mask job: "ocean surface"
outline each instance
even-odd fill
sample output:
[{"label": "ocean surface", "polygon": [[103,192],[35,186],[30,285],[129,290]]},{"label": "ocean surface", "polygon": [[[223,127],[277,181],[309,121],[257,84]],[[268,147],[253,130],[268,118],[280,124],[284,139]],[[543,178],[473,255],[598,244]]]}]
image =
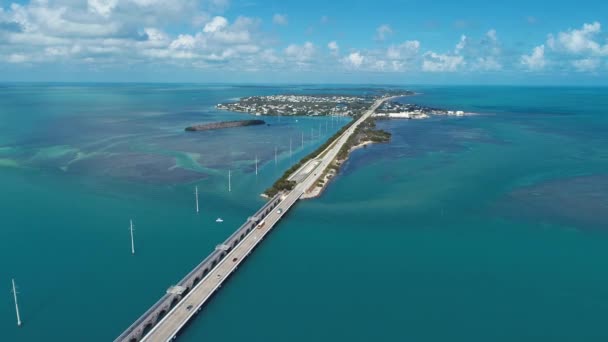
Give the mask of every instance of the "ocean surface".
[{"label": "ocean surface", "polygon": [[[400,100],[404,102],[476,113],[463,118],[436,117],[426,120],[378,121],[378,126],[393,133],[392,142],[356,150],[321,198],[299,203],[221,289],[180,336],[178,341],[404,341],[533,342],[608,341],[608,88],[508,87],[446,87],[410,86],[418,95]],[[1,84],[0,89],[0,285],[0,341],[111,341],[264,203],[258,195],[296,161],[319,146],[345,123],[346,119],[290,117],[263,117],[269,125],[191,133],[182,130],[193,123],[251,118],[248,114],[216,111],[215,104],[245,96],[290,93],[371,93],[368,85],[343,87],[326,85],[258,86],[177,84]],[[17,328],[10,279],[18,283],[23,327]],[[134,219],[136,255],[130,255],[129,219]],[[195,213],[194,186],[199,187],[201,212]],[[228,170],[232,171],[232,191],[228,193]],[[255,157],[261,161],[258,176],[255,172]]]}]

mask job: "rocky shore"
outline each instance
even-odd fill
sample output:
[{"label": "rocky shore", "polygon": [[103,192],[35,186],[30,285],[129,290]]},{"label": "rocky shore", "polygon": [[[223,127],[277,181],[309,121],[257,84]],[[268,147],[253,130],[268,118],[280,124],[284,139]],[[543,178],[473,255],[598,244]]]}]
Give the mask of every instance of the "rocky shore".
[{"label": "rocky shore", "polygon": [[202,124],[190,126],[185,128],[185,131],[204,131],[220,129],[247,126],[262,125],[266,122],[262,120],[240,120],[238,121],[230,121],[218,122],[206,124]]}]

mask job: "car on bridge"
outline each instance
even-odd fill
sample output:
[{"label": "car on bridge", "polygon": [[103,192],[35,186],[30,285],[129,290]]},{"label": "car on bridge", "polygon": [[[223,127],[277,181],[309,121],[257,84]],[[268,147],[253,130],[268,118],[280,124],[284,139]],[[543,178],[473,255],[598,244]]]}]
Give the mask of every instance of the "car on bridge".
[{"label": "car on bridge", "polygon": [[283,211],[282,207],[281,209],[280,207],[276,212],[277,214],[281,214]]}]

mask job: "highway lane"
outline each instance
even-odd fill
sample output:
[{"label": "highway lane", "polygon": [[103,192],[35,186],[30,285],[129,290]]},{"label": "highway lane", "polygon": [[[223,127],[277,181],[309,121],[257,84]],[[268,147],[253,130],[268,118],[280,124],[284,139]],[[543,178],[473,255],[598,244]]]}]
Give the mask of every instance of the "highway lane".
[{"label": "highway lane", "polygon": [[238,245],[234,247],[220,263],[214,268],[172,309],[143,337],[142,341],[152,342],[163,341],[169,341],[175,338],[184,325],[201,309],[206,302],[221,286],[226,279],[237,269],[240,264],[272,229],[305,192],[313,186],[336,157],[340,150],[361,123],[371,116],[376,109],[385,101],[393,98],[385,98],[378,100],[332,144],[315,159],[317,164],[306,175],[300,174],[302,169],[296,171],[300,180],[293,190],[285,194],[279,205],[264,218],[264,225],[252,230]]}]

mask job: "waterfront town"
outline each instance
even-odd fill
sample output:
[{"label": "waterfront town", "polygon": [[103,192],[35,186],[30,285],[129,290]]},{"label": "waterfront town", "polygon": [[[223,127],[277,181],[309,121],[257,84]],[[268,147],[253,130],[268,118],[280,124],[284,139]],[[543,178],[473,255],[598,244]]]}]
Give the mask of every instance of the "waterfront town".
[{"label": "waterfront town", "polygon": [[367,109],[374,99],[371,97],[347,96],[343,95],[274,95],[270,96],[255,96],[242,98],[237,102],[233,103],[217,104],[216,109],[250,113],[258,116],[263,115],[282,115],[286,116],[290,115],[313,116],[357,116]]},{"label": "waterfront town", "polygon": [[[258,116],[266,115],[300,116],[346,116],[357,117],[374,101],[375,97],[369,96],[323,95],[273,95],[269,96],[254,96],[241,98],[238,102],[218,104],[216,109],[248,113]],[[385,101],[375,112],[373,116],[380,119],[384,118],[407,119],[425,119],[435,115],[453,116],[461,117],[467,114],[463,111],[446,110],[422,106],[415,104],[405,104],[394,101]]]}]

